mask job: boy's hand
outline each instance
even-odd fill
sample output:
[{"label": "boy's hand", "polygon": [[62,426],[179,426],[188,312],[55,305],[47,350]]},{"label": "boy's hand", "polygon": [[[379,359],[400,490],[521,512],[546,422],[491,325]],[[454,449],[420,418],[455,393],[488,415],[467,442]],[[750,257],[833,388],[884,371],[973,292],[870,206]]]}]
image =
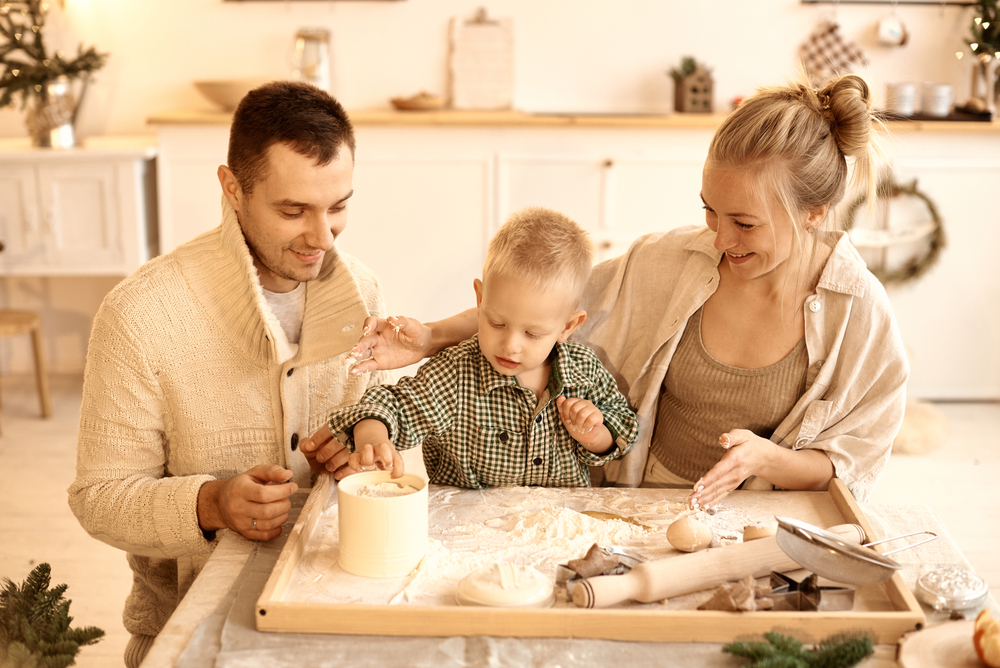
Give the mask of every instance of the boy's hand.
[{"label": "boy's hand", "polygon": [[607,439],[611,435],[603,424],[603,414],[591,401],[581,398],[568,398],[560,396],[556,401],[561,420],[573,438],[584,446],[588,446]]},{"label": "boy's hand", "polygon": [[355,452],[350,455],[348,464],[351,471],[344,471],[342,476],[338,470],[334,478],[341,479],[347,475],[361,471],[374,470],[391,471],[391,478],[400,478],[404,473],[405,466],[401,456],[395,449],[392,443],[388,441],[384,441],[373,444],[369,443],[356,446]]}]

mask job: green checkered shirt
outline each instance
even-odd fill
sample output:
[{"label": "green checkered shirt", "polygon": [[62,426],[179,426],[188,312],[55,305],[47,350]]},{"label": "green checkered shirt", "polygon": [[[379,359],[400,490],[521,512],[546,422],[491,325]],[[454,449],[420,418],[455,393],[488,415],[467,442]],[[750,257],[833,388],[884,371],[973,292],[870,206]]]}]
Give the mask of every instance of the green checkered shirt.
[{"label": "green checkered shirt", "polygon": [[[333,434],[354,451],[352,427],[364,418],[376,418],[385,424],[396,449],[404,450],[423,444],[423,455],[430,482],[471,488],[529,485],[569,487],[590,485],[589,466],[599,466],[626,453],[638,437],[637,421],[611,375],[590,348],[573,341],[555,345],[548,388],[549,400],[536,412],[537,399],[532,391],[519,385],[516,378],[498,374],[480,351],[477,335],[427,360],[414,377],[402,377],[396,385],[370,387],[359,404],[331,413],[328,423]],[[574,440],[560,420],[555,400],[559,396],[587,398],[603,412],[604,422],[617,445],[601,457],[590,452]]]}]

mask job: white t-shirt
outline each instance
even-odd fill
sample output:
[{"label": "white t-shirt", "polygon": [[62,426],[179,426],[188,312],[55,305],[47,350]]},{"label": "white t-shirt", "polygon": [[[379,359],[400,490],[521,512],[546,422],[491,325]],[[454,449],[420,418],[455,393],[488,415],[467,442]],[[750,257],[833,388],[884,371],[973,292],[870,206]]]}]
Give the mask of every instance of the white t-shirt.
[{"label": "white t-shirt", "polygon": [[283,293],[275,293],[263,288],[264,296],[273,313],[278,320],[290,343],[296,344],[299,342],[304,314],[305,300],[305,282],[300,282],[293,290]]}]

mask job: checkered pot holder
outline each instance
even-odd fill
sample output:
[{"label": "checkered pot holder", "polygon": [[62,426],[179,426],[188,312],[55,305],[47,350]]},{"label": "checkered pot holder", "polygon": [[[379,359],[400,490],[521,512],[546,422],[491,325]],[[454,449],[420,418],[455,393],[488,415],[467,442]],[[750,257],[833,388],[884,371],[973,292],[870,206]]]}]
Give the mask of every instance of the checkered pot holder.
[{"label": "checkered pot holder", "polygon": [[850,71],[851,64],[867,65],[868,62],[864,54],[854,43],[844,39],[837,24],[829,21],[823,21],[800,46],[800,56],[809,76],[814,83],[819,83],[832,76]]}]

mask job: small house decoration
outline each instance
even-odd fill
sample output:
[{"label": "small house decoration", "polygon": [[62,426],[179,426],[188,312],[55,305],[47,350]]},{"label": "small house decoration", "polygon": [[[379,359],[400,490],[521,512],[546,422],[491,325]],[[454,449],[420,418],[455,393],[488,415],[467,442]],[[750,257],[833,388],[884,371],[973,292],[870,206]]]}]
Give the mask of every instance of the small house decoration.
[{"label": "small house decoration", "polygon": [[699,64],[691,57],[683,57],[680,69],[671,69],[670,74],[674,81],[674,110],[683,113],[711,113],[713,109],[713,80],[709,70]]}]

